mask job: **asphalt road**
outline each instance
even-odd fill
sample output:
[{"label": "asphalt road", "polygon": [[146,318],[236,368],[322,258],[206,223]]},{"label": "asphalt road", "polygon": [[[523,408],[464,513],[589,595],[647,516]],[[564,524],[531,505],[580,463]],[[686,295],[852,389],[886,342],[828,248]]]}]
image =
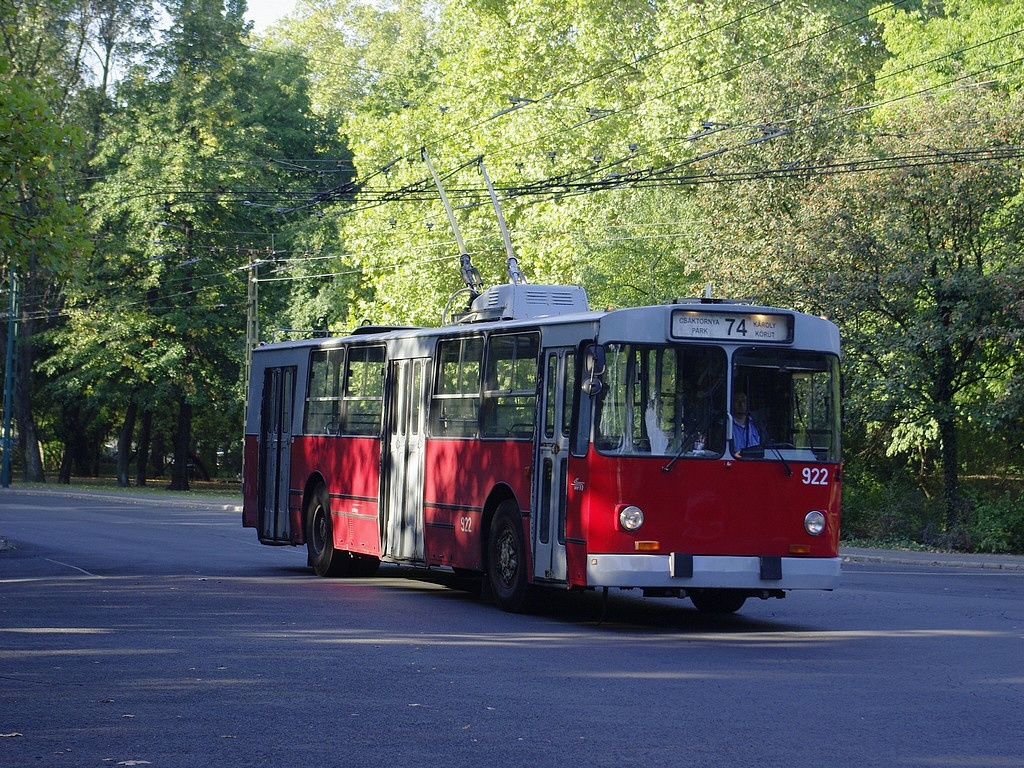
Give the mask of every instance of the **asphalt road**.
[{"label": "asphalt road", "polygon": [[645,600],[630,592],[614,593],[603,623],[597,595],[551,594],[533,616],[511,616],[478,599],[469,584],[441,572],[388,567],[371,579],[321,580],[309,574],[302,549],[261,547],[236,512],[214,505],[12,489],[0,492],[0,535],[13,546],[0,554],[0,766],[456,766],[1024,766],[1024,570],[858,561],[844,566],[843,586],[833,593],[793,593],[784,600],[751,601],[735,616],[714,619],[698,614],[687,600]]}]

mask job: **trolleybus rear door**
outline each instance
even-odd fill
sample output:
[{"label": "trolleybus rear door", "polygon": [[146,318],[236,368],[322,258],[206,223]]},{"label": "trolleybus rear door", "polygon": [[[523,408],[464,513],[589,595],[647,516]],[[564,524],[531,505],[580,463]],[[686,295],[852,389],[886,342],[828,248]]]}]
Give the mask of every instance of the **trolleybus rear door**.
[{"label": "trolleybus rear door", "polygon": [[573,380],[575,372],[575,353],[573,348],[546,349],[543,358],[543,381],[540,426],[537,448],[534,495],[533,544],[535,556],[534,577],[540,580],[563,581],[567,579],[565,542],[569,445]]},{"label": "trolleybus rear door", "polygon": [[261,434],[260,461],[261,467],[258,529],[260,540],[266,542],[290,542],[291,536],[289,515],[290,463],[294,388],[296,371],[295,367],[275,367],[265,370],[261,422]]},{"label": "trolleybus rear door", "polygon": [[389,372],[389,414],[382,476],[385,487],[382,496],[385,502],[381,523],[381,553],[389,559],[422,561],[424,557],[423,488],[425,425],[423,400],[426,359],[392,360]]}]

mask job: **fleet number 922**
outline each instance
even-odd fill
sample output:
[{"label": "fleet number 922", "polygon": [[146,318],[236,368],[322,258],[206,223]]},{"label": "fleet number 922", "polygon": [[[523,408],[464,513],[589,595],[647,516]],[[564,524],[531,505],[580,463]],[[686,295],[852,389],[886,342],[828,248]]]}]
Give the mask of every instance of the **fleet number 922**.
[{"label": "fleet number 922", "polygon": [[829,483],[829,469],[821,467],[805,467],[802,471],[802,481],[804,485],[827,486]]}]

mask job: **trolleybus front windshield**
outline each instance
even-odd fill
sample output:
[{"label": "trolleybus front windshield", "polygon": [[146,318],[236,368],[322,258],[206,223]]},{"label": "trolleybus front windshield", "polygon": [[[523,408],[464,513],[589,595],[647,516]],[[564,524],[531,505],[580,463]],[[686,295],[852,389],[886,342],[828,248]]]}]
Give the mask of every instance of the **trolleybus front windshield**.
[{"label": "trolleybus front windshield", "polygon": [[607,344],[607,362],[603,379],[606,386],[599,400],[597,417],[596,446],[600,452],[630,455],[667,456],[683,455],[706,458],[721,456],[726,448],[726,387],[727,361],[724,349],[702,345],[656,346],[655,345]]},{"label": "trolleybus front windshield", "polygon": [[730,438],[730,451],[739,458],[837,462],[840,458],[839,361],[835,355],[763,347],[736,350],[733,355]]},{"label": "trolleybus front windshield", "polygon": [[836,355],[764,347],[739,349],[733,352],[731,386],[726,387],[728,367],[725,349],[703,345],[658,346],[608,343],[604,387],[598,402],[595,442],[599,452],[621,455],[715,458],[723,456],[727,449],[735,458],[784,461],[837,462],[840,458],[839,427],[839,364]]}]

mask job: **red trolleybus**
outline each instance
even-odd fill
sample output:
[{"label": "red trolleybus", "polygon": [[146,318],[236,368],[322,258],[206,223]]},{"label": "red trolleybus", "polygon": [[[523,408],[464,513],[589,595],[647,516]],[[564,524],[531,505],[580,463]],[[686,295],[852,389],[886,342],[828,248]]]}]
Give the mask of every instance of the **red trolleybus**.
[{"label": "red trolleybus", "polygon": [[781,309],[708,299],[592,313],[581,288],[511,284],[486,289],[456,322],[436,328],[361,328],[351,336],[265,345],[254,351],[246,424],[243,522],[267,545],[306,545],[309,565],[320,576],[366,575],[384,562],[447,567],[484,575],[500,608],[521,611],[529,590],[540,584],[562,589],[639,588],[647,595],[689,597],[701,611],[733,612],[749,597],[782,597],[792,589],[833,589],[839,581],[840,464],[839,335],[835,325],[824,319]]}]

